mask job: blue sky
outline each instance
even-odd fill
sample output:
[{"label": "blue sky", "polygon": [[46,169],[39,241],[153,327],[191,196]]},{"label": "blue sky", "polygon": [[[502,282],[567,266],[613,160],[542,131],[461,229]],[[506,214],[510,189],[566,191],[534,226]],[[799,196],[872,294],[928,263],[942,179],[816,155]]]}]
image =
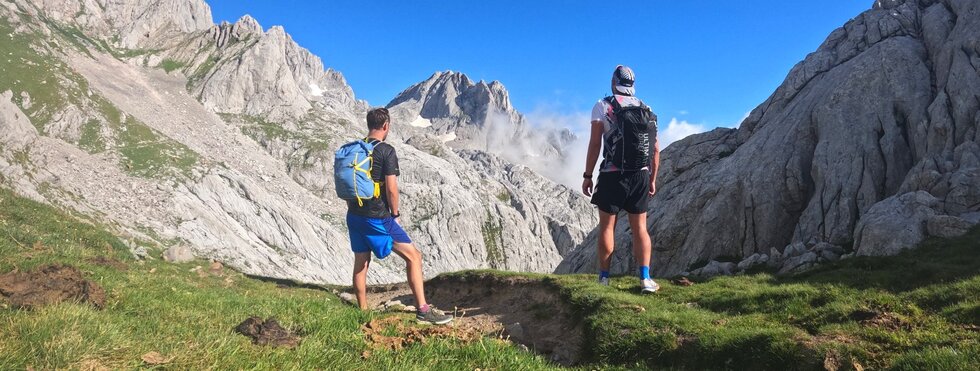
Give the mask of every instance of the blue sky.
[{"label": "blue sky", "polygon": [[234,21],[247,12],[266,28],[282,24],[298,43],[321,57],[326,65],[343,72],[358,98],[383,106],[403,89],[430,76],[434,71],[453,70],[464,72],[475,80],[499,80],[509,89],[513,104],[535,121],[561,124],[578,120],[588,113],[595,101],[608,93],[611,71],[618,64],[630,65],[636,72],[638,94],[661,116],[661,129],[670,120],[691,126],[684,130],[704,130],[719,126],[736,126],[746,113],[765,100],[797,62],[816,49],[829,33],[871,6],[872,0],[829,0],[817,2],[774,0],[728,1],[709,0],[604,2],[598,1],[332,1],[294,0],[270,1],[209,0],[216,21]]}]

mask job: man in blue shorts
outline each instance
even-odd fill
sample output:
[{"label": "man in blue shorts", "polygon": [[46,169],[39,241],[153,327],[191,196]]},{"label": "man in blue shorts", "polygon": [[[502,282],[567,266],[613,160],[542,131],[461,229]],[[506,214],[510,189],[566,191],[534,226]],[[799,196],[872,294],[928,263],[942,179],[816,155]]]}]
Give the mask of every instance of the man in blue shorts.
[{"label": "man in blue shorts", "polygon": [[380,259],[387,257],[393,251],[406,261],[409,286],[414,294],[417,306],[417,319],[419,323],[443,325],[452,321],[454,317],[441,312],[426,302],[423,288],[422,255],[415,247],[409,237],[399,224],[399,199],[397,177],[400,173],[397,156],[394,147],[384,142],[390,130],[390,117],[386,108],[378,108],[368,112],[367,119],[369,134],[364,140],[375,144],[372,156],[371,176],[381,189],[380,196],[360,202],[356,200],[348,201],[347,221],[352,249],[355,255],[353,282],[359,306],[363,310],[367,310],[366,293],[366,279],[372,252]]}]

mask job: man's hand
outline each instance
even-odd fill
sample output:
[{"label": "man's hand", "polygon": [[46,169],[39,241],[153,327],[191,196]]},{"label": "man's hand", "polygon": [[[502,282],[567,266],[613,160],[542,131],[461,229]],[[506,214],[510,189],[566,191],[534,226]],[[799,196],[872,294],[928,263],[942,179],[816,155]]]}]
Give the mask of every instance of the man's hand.
[{"label": "man's hand", "polygon": [[654,196],[656,193],[656,179],[655,177],[651,177],[650,179],[650,183],[649,192],[648,191],[649,196]]},{"label": "man's hand", "polygon": [[591,197],[593,193],[594,189],[593,179],[589,178],[585,178],[582,185],[582,193],[588,197]]}]

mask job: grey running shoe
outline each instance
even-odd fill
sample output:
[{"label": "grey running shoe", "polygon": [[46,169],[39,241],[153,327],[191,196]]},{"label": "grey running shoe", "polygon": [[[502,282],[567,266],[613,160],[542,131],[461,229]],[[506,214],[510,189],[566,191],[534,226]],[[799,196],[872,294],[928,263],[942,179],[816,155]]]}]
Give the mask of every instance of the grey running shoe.
[{"label": "grey running shoe", "polygon": [[445,313],[442,311],[435,308],[434,306],[430,305],[428,311],[424,313],[420,311],[416,311],[417,322],[421,324],[438,325],[442,325],[447,324],[453,321],[454,317]]},{"label": "grey running shoe", "polygon": [[654,280],[650,279],[643,279],[642,284],[641,293],[647,294],[648,293],[654,293],[658,291],[660,287]]},{"label": "grey running shoe", "polygon": [[609,278],[607,277],[600,277],[598,281],[599,284],[603,286],[608,286],[610,285]]}]

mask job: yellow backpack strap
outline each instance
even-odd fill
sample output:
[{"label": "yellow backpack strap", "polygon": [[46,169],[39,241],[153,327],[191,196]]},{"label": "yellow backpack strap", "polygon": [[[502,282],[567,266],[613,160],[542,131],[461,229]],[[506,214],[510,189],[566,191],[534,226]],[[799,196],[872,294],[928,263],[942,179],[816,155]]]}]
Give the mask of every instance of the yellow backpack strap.
[{"label": "yellow backpack strap", "polygon": [[[364,163],[369,161],[368,160],[372,158],[370,157],[360,161],[359,162],[355,154],[354,162],[351,164],[355,174],[359,171],[367,174],[370,179],[371,173],[363,168]],[[358,183],[355,179],[354,184],[355,195],[359,194],[357,188]],[[361,197],[357,197],[359,207],[363,207],[363,202]]]},{"label": "yellow backpack strap", "polygon": [[[373,194],[374,198],[381,198],[381,182],[377,182],[373,180],[373,178],[369,173],[369,179],[371,179],[374,186],[374,190]],[[370,143],[374,142],[375,148],[379,144],[383,142],[379,140],[366,137],[363,141]],[[373,168],[373,148],[369,154],[369,158],[371,162],[368,168],[369,169]]]}]

